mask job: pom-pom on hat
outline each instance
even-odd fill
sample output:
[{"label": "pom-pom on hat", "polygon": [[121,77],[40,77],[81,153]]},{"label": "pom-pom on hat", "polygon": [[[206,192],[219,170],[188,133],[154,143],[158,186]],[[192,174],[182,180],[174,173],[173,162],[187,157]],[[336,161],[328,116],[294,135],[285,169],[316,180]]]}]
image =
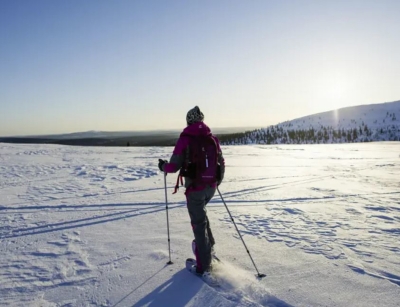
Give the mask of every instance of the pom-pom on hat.
[{"label": "pom-pom on hat", "polygon": [[196,122],[201,122],[204,120],[204,116],[202,112],[200,110],[198,106],[195,106],[193,109],[189,110],[186,117],[187,125],[190,125]]}]

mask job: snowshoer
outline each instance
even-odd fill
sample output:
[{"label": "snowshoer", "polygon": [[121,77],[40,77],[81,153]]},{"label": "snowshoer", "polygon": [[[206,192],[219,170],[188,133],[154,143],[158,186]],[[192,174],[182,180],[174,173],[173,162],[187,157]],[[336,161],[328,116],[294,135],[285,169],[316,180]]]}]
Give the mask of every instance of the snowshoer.
[{"label": "snowshoer", "polygon": [[184,177],[186,192],[187,206],[194,235],[193,249],[196,257],[196,273],[200,274],[209,273],[211,268],[212,252],[215,242],[207,215],[206,206],[215,194],[217,186],[221,183],[224,177],[225,167],[224,160],[218,138],[211,133],[210,128],[203,122],[204,116],[197,105],[196,107],[188,111],[186,118],[187,126],[181,134],[176,144],[169,162],[166,160],[159,159],[159,169],[166,173],[173,173],[180,171],[174,193],[178,190],[180,183]]}]

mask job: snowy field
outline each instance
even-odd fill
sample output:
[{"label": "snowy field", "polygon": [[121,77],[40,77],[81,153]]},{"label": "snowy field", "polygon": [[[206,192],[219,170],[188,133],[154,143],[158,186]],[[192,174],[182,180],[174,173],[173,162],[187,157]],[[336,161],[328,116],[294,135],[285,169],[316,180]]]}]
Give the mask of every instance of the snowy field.
[{"label": "snowy field", "polygon": [[216,242],[217,255],[224,261],[215,269],[222,286],[213,289],[184,268],[185,258],[192,257],[191,242],[193,237],[184,200],[183,188],[175,195],[171,195],[176,179],[175,173],[167,176],[172,265],[167,265],[168,251],[164,185],[164,176],[157,169],[158,158],[169,158],[172,148],[111,148],[0,144],[0,306],[264,306],[287,307],[296,306],[400,306],[400,142],[333,145],[241,146],[223,148],[227,167],[225,180],[220,188],[259,270],[267,275],[262,281],[255,278],[255,270],[218,195],[207,207]]}]

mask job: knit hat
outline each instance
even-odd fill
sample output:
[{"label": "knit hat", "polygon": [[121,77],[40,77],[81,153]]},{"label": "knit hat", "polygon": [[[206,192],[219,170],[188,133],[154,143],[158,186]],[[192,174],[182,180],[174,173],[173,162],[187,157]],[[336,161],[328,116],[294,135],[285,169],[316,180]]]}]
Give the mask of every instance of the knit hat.
[{"label": "knit hat", "polygon": [[204,120],[204,116],[202,112],[200,110],[198,106],[195,106],[194,108],[188,111],[186,118],[187,124],[190,125],[196,122],[201,122]]}]

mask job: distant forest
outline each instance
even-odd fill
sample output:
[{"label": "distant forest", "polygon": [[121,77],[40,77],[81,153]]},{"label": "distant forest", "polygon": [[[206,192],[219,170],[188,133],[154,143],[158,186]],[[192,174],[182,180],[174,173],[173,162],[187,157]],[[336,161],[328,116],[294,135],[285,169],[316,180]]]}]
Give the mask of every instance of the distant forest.
[{"label": "distant forest", "polygon": [[326,127],[322,126],[317,130],[313,128],[307,129],[295,129],[285,128],[281,126],[272,126],[268,128],[221,136],[220,140],[222,144],[227,145],[263,144],[313,144],[336,143],[373,142],[371,141],[400,141],[400,128],[393,126],[382,127],[373,130],[364,124],[359,127],[351,129],[335,129],[331,127]]},{"label": "distant forest", "polygon": [[[262,129],[258,129],[239,133],[216,134],[222,145],[270,144],[312,144],[335,143],[369,142],[376,141],[400,141],[400,129],[395,126],[388,126],[372,130],[366,125],[351,129],[337,129],[322,126],[317,130],[313,128],[307,129],[293,129],[277,125]],[[152,135],[146,135],[127,137],[120,137],[69,139],[24,138],[0,138],[0,142],[13,143],[57,144],[62,145],[91,146],[139,146],[143,147],[148,146],[174,146],[179,136],[160,134],[161,135],[154,134]]]},{"label": "distant forest", "polygon": [[85,138],[58,139],[40,138],[31,138],[27,137],[23,138],[15,137],[0,138],[0,142],[11,143],[15,143],[26,144],[30,143],[39,144],[55,144],[64,145],[87,146],[174,146],[178,136],[167,136],[163,134],[158,135],[155,134],[151,135],[146,135],[127,137],[123,137]]}]

